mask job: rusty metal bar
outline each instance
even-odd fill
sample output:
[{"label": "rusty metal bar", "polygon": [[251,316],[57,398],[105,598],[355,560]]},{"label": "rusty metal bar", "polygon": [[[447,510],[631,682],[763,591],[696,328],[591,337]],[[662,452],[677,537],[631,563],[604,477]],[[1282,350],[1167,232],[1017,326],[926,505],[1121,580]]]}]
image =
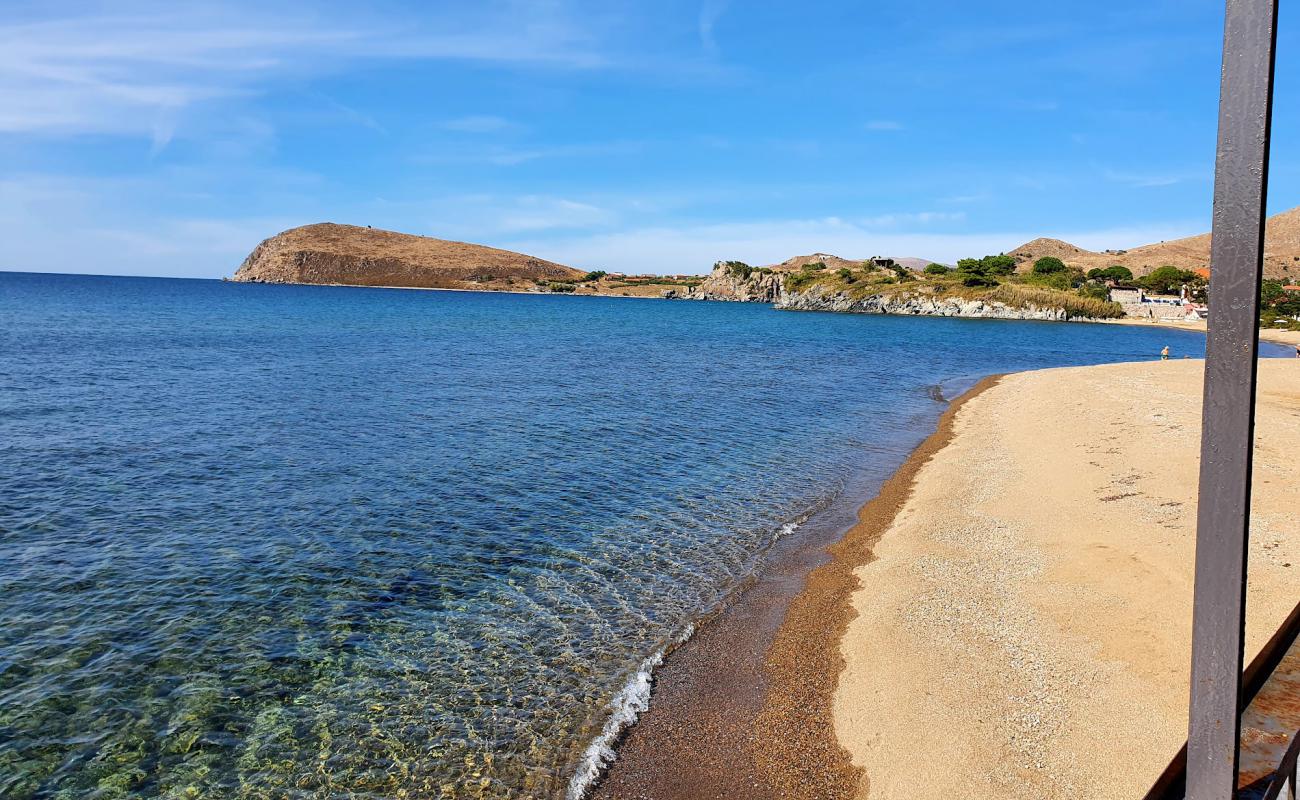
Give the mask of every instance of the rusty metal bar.
[{"label": "rusty metal bar", "polygon": [[1289,800],[1297,800],[1297,762],[1300,757],[1300,731],[1297,732],[1277,769],[1275,776],[1263,796],[1262,800],[1278,800],[1284,788],[1289,790]]},{"label": "rusty metal bar", "polygon": [[[1243,706],[1248,706],[1264,688],[1295,642],[1300,639],[1300,603],[1297,604],[1287,618],[1244,670],[1242,681]],[[1187,748],[1185,743],[1144,796],[1145,800],[1183,800],[1186,794],[1186,764]]]},{"label": "rusty metal bar", "polygon": [[1228,800],[1235,792],[1238,767],[1247,549],[1258,344],[1258,325],[1278,0],[1227,0],[1214,192],[1209,329],[1207,343],[1198,510],[1186,800]]}]

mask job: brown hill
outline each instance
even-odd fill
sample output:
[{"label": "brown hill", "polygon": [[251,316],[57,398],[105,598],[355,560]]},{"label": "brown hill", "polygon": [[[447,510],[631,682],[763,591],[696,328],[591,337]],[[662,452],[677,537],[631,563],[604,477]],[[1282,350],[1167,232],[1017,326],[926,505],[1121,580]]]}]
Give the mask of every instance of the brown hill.
[{"label": "brown hill", "polygon": [[[1036,239],[1008,253],[1018,259],[1020,269],[1028,269],[1037,258],[1053,255],[1068,264],[1085,270],[1114,265],[1126,266],[1136,275],[1144,275],[1161,266],[1170,265],[1189,270],[1209,267],[1211,235],[1207,233],[1195,236],[1106,253],[1090,251],[1056,239]],[[1265,275],[1270,278],[1293,281],[1300,275],[1300,206],[1280,213],[1267,219],[1264,264]]]},{"label": "brown hill", "polygon": [[[863,264],[867,259],[846,259],[835,255],[823,253],[815,253],[810,255],[800,256],[795,256],[777,264],[768,265],[769,269],[776,271],[792,271],[801,269],[804,264],[822,262],[830,269],[835,270],[846,267],[850,269],[861,269]],[[930,259],[911,257],[900,257],[894,259],[900,266],[913,271],[919,271],[932,262]]]},{"label": "brown hill", "polygon": [[1040,237],[1022,245],[1007,254],[1015,257],[1020,264],[1030,264],[1040,258],[1049,257],[1055,257],[1069,263],[1073,260],[1095,257],[1100,254],[1080,248],[1067,242],[1057,239]]},{"label": "brown hill", "polygon": [[775,271],[791,271],[800,270],[805,264],[822,262],[830,269],[834,270],[845,267],[852,269],[861,269],[863,259],[850,260],[834,255],[822,253],[815,253],[810,255],[796,256],[776,264],[768,265],[769,268]]},{"label": "brown hill", "polygon": [[579,270],[530,256],[485,246],[334,223],[320,223],[289,229],[260,243],[237,270],[233,280],[251,282],[325,284],[434,288],[484,288],[495,284],[544,280],[572,280],[583,275]]}]

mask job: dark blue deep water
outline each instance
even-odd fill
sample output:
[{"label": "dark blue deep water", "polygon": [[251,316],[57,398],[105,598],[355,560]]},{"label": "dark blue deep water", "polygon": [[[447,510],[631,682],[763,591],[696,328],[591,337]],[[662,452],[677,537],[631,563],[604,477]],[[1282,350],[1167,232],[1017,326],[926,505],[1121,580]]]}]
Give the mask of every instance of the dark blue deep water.
[{"label": "dark blue deep water", "polygon": [[1162,345],[1199,357],[1201,336],[1118,326],[787,313],[759,305],[235,284],[217,282],[0,273],[0,795],[7,798],[562,797],[615,705],[634,699],[638,669],[757,568],[767,545],[818,507],[861,499],[932,429],[942,408],[931,387],[960,388],[987,372],[1153,358]]}]

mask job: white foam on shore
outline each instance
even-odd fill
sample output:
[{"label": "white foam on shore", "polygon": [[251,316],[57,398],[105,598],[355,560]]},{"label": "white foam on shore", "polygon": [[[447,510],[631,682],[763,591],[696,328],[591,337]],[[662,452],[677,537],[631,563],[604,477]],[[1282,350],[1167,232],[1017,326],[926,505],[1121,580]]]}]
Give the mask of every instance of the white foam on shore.
[{"label": "white foam on shore", "polygon": [[690,638],[694,630],[694,625],[689,625],[672,643],[661,648],[641,662],[637,670],[609,703],[610,714],[601,731],[588,746],[570,783],[566,795],[566,800],[582,800],[616,757],[614,746],[621,734],[634,723],[648,707],[651,694],[654,669],[659,666],[670,649]]},{"label": "white foam on shore", "polygon": [[[642,661],[637,670],[608,704],[610,714],[601,731],[587,747],[569,784],[565,800],[582,800],[617,757],[614,746],[624,731],[635,723],[641,714],[647,710],[652,692],[654,670],[661,665],[668,652],[686,641],[693,635],[695,625],[691,624],[671,642]],[[772,537],[774,542],[797,531],[818,509],[813,509],[789,522],[782,524]]]}]

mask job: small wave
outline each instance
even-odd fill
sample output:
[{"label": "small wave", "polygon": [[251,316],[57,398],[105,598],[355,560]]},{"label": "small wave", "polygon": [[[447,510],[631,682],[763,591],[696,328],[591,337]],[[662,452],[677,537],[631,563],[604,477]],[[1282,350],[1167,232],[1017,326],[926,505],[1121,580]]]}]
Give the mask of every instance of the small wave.
[{"label": "small wave", "polygon": [[800,518],[800,520],[791,521],[781,525],[774,538],[775,539],[780,539],[793,533],[798,529],[804,520]]},{"label": "small wave", "polygon": [[582,800],[616,757],[614,746],[621,734],[647,709],[652,691],[653,673],[672,649],[684,642],[693,634],[695,626],[691,623],[680,635],[645,659],[623,687],[611,700],[608,706],[610,713],[601,731],[585,750],[566,793],[566,800]]},{"label": "small wave", "polygon": [[[688,624],[678,636],[642,661],[637,670],[608,704],[609,715],[601,731],[586,748],[566,791],[566,800],[582,800],[617,757],[614,747],[622,734],[635,723],[648,706],[652,691],[654,670],[662,664],[665,657],[677,647],[686,642],[694,633],[697,623]],[[794,533],[817,512],[827,507],[838,494],[837,490],[827,494],[802,513],[781,525],[772,536],[772,543]],[[728,605],[725,601],[719,604],[719,609]]]}]

